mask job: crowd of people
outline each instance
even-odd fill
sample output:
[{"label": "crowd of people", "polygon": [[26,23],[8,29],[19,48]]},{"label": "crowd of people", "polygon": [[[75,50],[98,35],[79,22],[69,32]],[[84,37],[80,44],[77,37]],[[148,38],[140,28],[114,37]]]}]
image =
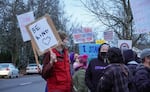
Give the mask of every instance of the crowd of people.
[{"label": "crowd of people", "polygon": [[138,57],[136,52],[131,49],[127,49],[123,50],[119,48],[115,47],[110,47],[110,45],[106,43],[101,44],[98,50],[98,54],[96,58],[94,58],[89,61],[88,60],[89,56],[86,54],[81,54],[81,55],[75,52],[71,52],[70,55],[67,49],[67,35],[63,32],[58,32],[59,35],[63,43],[56,47],[51,49],[44,55],[43,62],[43,69],[41,74],[44,79],[45,79],[46,83],[46,87],[45,92],[150,92],[150,48],[145,49],[141,52],[140,57]]}]

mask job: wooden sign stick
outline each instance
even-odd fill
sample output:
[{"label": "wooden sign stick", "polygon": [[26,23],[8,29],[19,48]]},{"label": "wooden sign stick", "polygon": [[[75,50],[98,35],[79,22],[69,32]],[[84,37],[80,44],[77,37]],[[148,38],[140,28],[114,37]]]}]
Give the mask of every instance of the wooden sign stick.
[{"label": "wooden sign stick", "polygon": [[31,39],[31,44],[33,49],[34,55],[36,62],[36,63],[38,67],[39,72],[41,72],[42,71],[39,65],[38,56],[37,55],[35,46],[33,42],[32,41]]}]

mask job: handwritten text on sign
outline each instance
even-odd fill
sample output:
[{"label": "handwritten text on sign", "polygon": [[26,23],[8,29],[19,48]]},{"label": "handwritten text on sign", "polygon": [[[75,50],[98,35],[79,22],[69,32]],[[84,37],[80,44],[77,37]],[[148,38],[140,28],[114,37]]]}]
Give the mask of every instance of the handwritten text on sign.
[{"label": "handwritten text on sign", "polygon": [[79,44],[79,53],[82,54],[86,54],[91,58],[96,58],[98,54],[98,49],[100,45],[98,44]]},{"label": "handwritten text on sign", "polygon": [[30,29],[34,39],[39,48],[39,50],[43,52],[45,50],[57,44],[58,44],[57,40],[52,31],[52,30],[47,21],[46,18],[44,18],[36,22],[29,26],[29,30]]}]

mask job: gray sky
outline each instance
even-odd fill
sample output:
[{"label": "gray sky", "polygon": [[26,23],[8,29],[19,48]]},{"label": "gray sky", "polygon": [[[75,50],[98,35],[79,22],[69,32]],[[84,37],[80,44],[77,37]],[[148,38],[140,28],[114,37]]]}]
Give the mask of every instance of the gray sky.
[{"label": "gray sky", "polygon": [[91,17],[88,11],[87,13],[87,9],[86,11],[84,7],[83,9],[83,6],[82,6],[80,1],[78,0],[63,0],[65,5],[65,12],[66,12],[68,16],[72,15],[71,20],[73,22],[77,22],[83,26],[84,27],[91,27],[92,29],[96,28],[99,32],[98,31],[99,36],[98,39],[103,39],[103,32],[102,32],[104,28],[101,26],[103,25],[97,22],[94,22],[93,19],[92,15]]}]

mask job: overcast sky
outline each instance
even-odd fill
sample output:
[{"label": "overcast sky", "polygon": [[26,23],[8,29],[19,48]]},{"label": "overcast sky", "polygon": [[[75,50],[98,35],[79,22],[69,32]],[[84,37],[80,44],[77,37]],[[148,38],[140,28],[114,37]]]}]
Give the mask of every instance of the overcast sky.
[{"label": "overcast sky", "polygon": [[74,22],[75,21],[82,25],[84,27],[91,27],[92,29],[97,28],[99,32],[98,31],[99,36],[98,39],[103,39],[103,32],[100,32],[103,31],[104,28],[102,28],[102,23],[100,26],[100,24],[96,22],[91,22],[94,21],[92,17],[93,16],[90,16],[89,12],[86,12],[88,11],[84,8],[83,7],[81,4],[82,3],[78,0],[63,0],[65,5],[65,11],[69,17],[69,15],[73,15],[72,16],[71,20]]},{"label": "overcast sky", "polygon": [[[67,16],[72,16],[70,20],[73,22],[77,22],[76,25],[77,23],[84,27],[91,27],[92,29],[96,29],[100,32],[98,32],[99,36],[98,39],[102,39],[100,38],[104,39],[102,38],[103,36],[103,32],[102,32],[104,29],[102,25],[103,24],[97,23],[99,22],[94,22],[93,17],[92,19],[92,15],[91,17],[88,11],[87,13],[87,10],[84,8],[83,7],[80,1],[81,0],[59,0],[63,2],[64,2],[65,6],[64,11],[65,11]],[[25,0],[23,1],[28,1],[26,0]]]},{"label": "overcast sky", "polygon": [[83,8],[82,6],[81,8],[81,2],[78,0],[63,0],[65,4],[65,11],[68,15],[72,15],[72,20],[74,21],[77,20],[75,21],[82,23],[80,24],[86,25],[89,23],[86,23],[90,21],[89,17],[90,18],[89,14],[88,16],[88,12],[86,12]]}]

